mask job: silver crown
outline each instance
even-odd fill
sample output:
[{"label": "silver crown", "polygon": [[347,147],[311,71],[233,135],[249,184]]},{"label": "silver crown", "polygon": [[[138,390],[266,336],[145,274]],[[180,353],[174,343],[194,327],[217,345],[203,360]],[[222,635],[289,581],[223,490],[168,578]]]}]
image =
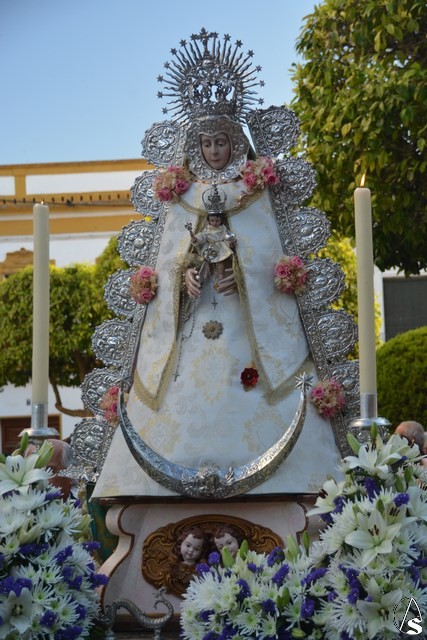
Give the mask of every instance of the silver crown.
[{"label": "silver crown", "polygon": [[225,211],[225,204],[227,199],[227,195],[222,189],[218,190],[216,183],[212,188],[205,190],[202,195],[202,199],[207,212],[207,216],[211,215],[215,215],[222,216]]},{"label": "silver crown", "polygon": [[246,55],[238,50],[242,47],[242,42],[238,40],[234,46],[230,43],[230,36],[226,33],[222,44],[216,32],[208,32],[203,27],[199,34],[192,34],[190,44],[185,40],[180,40],[181,50],[172,49],[173,60],[164,64],[167,77],[159,76],[158,81],[164,84],[166,92],[158,92],[158,98],[172,98],[169,102],[171,106],[162,110],[164,114],[170,113],[174,119],[184,120],[210,115],[227,115],[243,122],[246,114],[255,103],[262,106],[263,100],[256,97],[256,93],[252,89],[256,86],[264,87],[264,82],[256,79],[256,75],[262,68],[258,66],[253,68],[250,61],[253,56],[253,51],[248,51]]}]

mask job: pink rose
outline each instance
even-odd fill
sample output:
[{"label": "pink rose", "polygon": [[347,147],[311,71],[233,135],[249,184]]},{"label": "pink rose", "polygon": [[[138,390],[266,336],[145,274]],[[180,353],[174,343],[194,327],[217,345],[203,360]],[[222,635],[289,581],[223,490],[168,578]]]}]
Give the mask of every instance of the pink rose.
[{"label": "pink rose", "polygon": [[255,188],[257,184],[257,177],[252,173],[248,173],[250,174],[246,174],[243,178],[243,181],[246,187],[251,190]]},{"label": "pink rose", "polygon": [[177,194],[182,194],[186,192],[189,188],[189,183],[182,179],[178,179],[180,180],[177,180],[175,186],[175,190]]},{"label": "pink rose", "polygon": [[148,289],[144,289],[140,294],[139,296],[141,303],[145,303],[146,304],[150,302],[154,297],[155,293]]},{"label": "pink rose", "polygon": [[167,171],[171,173],[178,173],[182,171],[182,167],[181,166],[177,166],[171,165],[169,167],[168,165]]},{"label": "pink rose", "polygon": [[290,272],[289,267],[287,264],[283,263],[277,263],[276,267],[275,268],[275,275],[280,278],[287,278],[290,276]]},{"label": "pink rose", "polygon": [[155,272],[154,271],[151,267],[143,266],[144,267],[140,267],[136,273],[137,277],[142,280],[149,280],[153,274]]},{"label": "pink rose", "polygon": [[157,196],[160,201],[165,202],[171,201],[173,199],[173,195],[171,191],[166,188],[162,188],[157,191]]},{"label": "pink rose", "polygon": [[324,391],[322,387],[314,387],[312,390],[311,394],[312,398],[317,399],[322,399],[324,396]]},{"label": "pink rose", "polygon": [[267,183],[270,185],[277,185],[279,182],[279,177],[273,172],[267,175]]},{"label": "pink rose", "polygon": [[145,266],[143,266],[138,270],[137,275],[140,279],[150,279],[154,272],[154,271],[151,267]]},{"label": "pink rose", "polygon": [[289,263],[296,267],[302,267],[304,264],[302,260],[299,256],[292,256]]}]

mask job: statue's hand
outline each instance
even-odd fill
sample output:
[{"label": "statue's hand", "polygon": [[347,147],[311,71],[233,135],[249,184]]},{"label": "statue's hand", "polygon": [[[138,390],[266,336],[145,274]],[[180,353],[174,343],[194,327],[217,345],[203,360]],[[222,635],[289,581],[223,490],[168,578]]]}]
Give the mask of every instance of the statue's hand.
[{"label": "statue's hand", "polygon": [[225,295],[228,296],[232,295],[237,292],[237,285],[232,267],[225,270],[225,277],[217,282],[216,291]]},{"label": "statue's hand", "polygon": [[197,274],[198,274],[197,270],[193,268],[188,268],[185,273],[185,284],[188,294],[190,298],[198,298],[201,294],[201,288],[200,284],[196,278]]}]

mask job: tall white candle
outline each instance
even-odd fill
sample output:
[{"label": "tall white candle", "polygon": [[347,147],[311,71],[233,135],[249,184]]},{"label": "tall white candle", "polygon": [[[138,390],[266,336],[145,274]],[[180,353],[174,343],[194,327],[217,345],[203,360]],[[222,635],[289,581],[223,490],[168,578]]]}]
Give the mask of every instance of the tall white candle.
[{"label": "tall white candle", "polygon": [[50,284],[49,261],[49,207],[43,204],[36,204],[33,208],[34,273],[33,278],[33,342],[32,375],[32,404],[48,404],[49,371],[49,292]]},{"label": "tall white candle", "polygon": [[377,394],[376,373],[375,315],[374,294],[374,273],[372,229],[371,193],[369,189],[362,186],[355,189],[354,195],[355,217],[356,245],[357,275],[358,308],[359,350],[360,394]]}]

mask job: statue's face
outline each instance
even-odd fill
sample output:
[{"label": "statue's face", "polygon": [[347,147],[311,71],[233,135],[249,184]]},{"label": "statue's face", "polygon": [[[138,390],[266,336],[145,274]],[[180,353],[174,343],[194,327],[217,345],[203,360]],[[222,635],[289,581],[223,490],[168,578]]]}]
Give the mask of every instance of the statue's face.
[{"label": "statue's face", "polygon": [[218,171],[224,169],[230,161],[231,151],[231,146],[229,137],[223,132],[213,135],[200,134],[200,143],[203,156],[207,164],[213,169]]},{"label": "statue's face", "polygon": [[195,564],[200,557],[202,550],[203,541],[199,538],[195,538],[191,533],[182,541],[180,550],[183,560],[185,564]]},{"label": "statue's face", "polygon": [[222,218],[219,216],[213,215],[209,215],[208,217],[208,221],[210,226],[216,228],[220,227],[222,223]]},{"label": "statue's face", "polygon": [[227,532],[222,536],[213,538],[218,551],[221,551],[225,547],[227,547],[233,557],[235,557],[239,548],[238,542],[236,538]]}]

